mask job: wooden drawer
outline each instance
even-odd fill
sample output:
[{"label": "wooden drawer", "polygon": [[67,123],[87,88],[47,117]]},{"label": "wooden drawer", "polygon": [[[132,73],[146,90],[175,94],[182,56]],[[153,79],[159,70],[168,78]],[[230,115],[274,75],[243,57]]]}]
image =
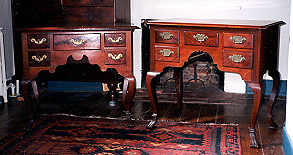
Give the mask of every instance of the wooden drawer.
[{"label": "wooden drawer", "polygon": [[105,46],[107,47],[111,47],[111,46],[115,47],[119,47],[120,46],[125,47],[126,45],[126,34],[124,33],[108,33],[110,34],[105,34]]},{"label": "wooden drawer", "polygon": [[158,61],[175,62],[179,62],[179,47],[175,47],[163,46],[155,46],[155,60]]},{"label": "wooden drawer", "polygon": [[212,47],[218,46],[218,33],[216,32],[207,32],[189,31],[185,31],[184,34],[184,44],[189,45],[206,46],[214,46]]},{"label": "wooden drawer", "polygon": [[69,23],[73,23],[82,25],[86,23],[95,24],[101,24],[110,23],[114,23],[115,16],[115,12],[113,7],[66,7],[63,9],[66,15],[66,17],[64,20]]},{"label": "wooden drawer", "polygon": [[224,41],[223,45],[224,47],[235,48],[252,49],[253,49],[253,34],[236,33],[224,33]]},{"label": "wooden drawer", "polygon": [[29,67],[37,67],[50,66],[50,52],[48,51],[29,51],[28,53],[28,57]]},{"label": "wooden drawer", "polygon": [[[60,65],[66,64],[68,62],[68,58],[71,57],[75,61],[82,63],[89,61],[90,64],[103,64],[104,56],[102,51],[100,50],[77,50],[73,51],[61,51],[63,52],[57,51],[52,51],[51,54],[51,65],[52,67],[56,67]],[[86,57],[85,58],[85,59],[82,58]]]},{"label": "wooden drawer", "polygon": [[227,51],[223,51],[223,66],[228,67],[234,67],[239,68],[252,69],[253,59],[253,53],[247,52],[243,52]]},{"label": "wooden drawer", "polygon": [[114,6],[114,0],[62,0],[62,6],[108,6],[108,7],[110,6]]},{"label": "wooden drawer", "polygon": [[126,64],[126,51],[124,49],[118,50],[119,49],[115,49],[111,50],[105,50],[105,64],[108,65],[117,65]]},{"label": "wooden drawer", "polygon": [[54,50],[73,50],[90,49],[100,49],[100,34],[70,34],[66,35],[60,34],[62,35],[54,35]]},{"label": "wooden drawer", "polygon": [[49,48],[50,46],[50,42],[49,35],[47,34],[28,34],[27,37],[27,44],[29,49],[36,49]]},{"label": "wooden drawer", "polygon": [[164,30],[156,29],[155,32],[155,42],[158,43],[166,43],[175,44],[179,44],[179,31],[177,30]]},{"label": "wooden drawer", "polygon": [[23,6],[21,7],[28,6],[33,7],[48,6],[46,7],[50,6],[53,6],[60,5],[60,0],[31,0],[27,1],[21,0],[16,0],[12,1],[13,3],[12,2],[13,7],[18,6]]}]

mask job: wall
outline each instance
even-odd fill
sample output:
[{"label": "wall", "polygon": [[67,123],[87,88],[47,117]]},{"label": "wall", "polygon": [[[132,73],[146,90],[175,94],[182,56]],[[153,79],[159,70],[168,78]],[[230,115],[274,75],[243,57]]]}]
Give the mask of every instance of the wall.
[{"label": "wall", "polygon": [[3,32],[4,36],[5,55],[6,65],[6,71],[7,77],[8,79],[12,77],[13,76],[15,71],[14,66],[14,56],[13,39],[12,24],[11,5],[11,0],[0,0],[0,27],[4,28]]},{"label": "wall", "polygon": [[[141,26],[141,19],[168,18],[183,18],[206,19],[228,19],[261,20],[281,20],[287,23],[286,25],[281,27],[279,66],[279,70],[281,73],[281,77],[283,80],[287,80],[287,64],[289,37],[289,22],[290,0],[218,0],[179,0],[132,0],[131,9],[132,23],[138,26]],[[141,30],[136,30],[134,34],[134,65],[134,72],[137,79],[137,84],[140,88],[141,70]],[[226,73],[225,76],[225,91],[244,93],[245,91],[245,83],[243,82],[238,74]],[[266,74],[265,79],[271,79]]]},{"label": "wall", "polygon": [[[290,37],[291,39],[289,46],[289,56],[288,61],[289,59],[288,68],[289,68],[288,73],[288,78],[289,80],[287,82],[287,91],[286,110],[286,121],[283,134],[283,148],[285,153],[288,153],[285,155],[293,154],[293,119],[289,119],[292,118],[293,118],[293,112],[292,114],[293,108],[293,65],[293,44],[292,37]],[[293,36],[293,24],[291,24],[290,27],[290,36]],[[290,19],[292,23],[293,20],[293,10],[291,10],[291,15]],[[291,8],[293,8],[293,3],[291,3]]]}]

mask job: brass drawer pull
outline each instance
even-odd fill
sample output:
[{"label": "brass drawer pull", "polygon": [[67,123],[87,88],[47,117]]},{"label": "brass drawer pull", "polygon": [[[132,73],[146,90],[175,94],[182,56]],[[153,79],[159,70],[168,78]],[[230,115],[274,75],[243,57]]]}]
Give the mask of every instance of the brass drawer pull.
[{"label": "brass drawer pull", "polygon": [[245,42],[246,40],[247,39],[241,36],[233,36],[232,38],[232,36],[229,38],[232,42],[233,40],[233,43],[237,44],[241,44]]},{"label": "brass drawer pull", "polygon": [[39,45],[45,42],[46,40],[46,38],[38,39],[37,40],[34,38],[32,38],[31,41],[32,42]]},{"label": "brass drawer pull", "polygon": [[122,37],[118,37],[115,41],[113,38],[110,37],[107,39],[113,43],[118,43],[118,42],[123,40],[123,38]]},{"label": "brass drawer pull", "polygon": [[114,55],[110,53],[109,52],[108,57],[109,57],[114,60],[120,60],[118,59],[122,58],[123,55],[121,53],[117,55]]},{"label": "brass drawer pull", "polygon": [[39,56],[32,56],[32,59],[40,63],[41,62],[45,60],[46,58],[47,60],[47,56],[45,55],[41,56],[43,57]]},{"label": "brass drawer pull", "polygon": [[161,51],[160,49],[160,54],[161,52],[163,56],[168,57],[172,55],[173,54],[175,53],[169,49],[162,49]]},{"label": "brass drawer pull", "polygon": [[200,42],[203,42],[207,40],[208,38],[209,37],[204,34],[197,34],[193,36],[194,39]]},{"label": "brass drawer pull", "polygon": [[245,57],[241,55],[232,54],[234,55],[230,56],[229,55],[229,59],[236,63],[240,63],[244,61],[245,59]]},{"label": "brass drawer pull", "polygon": [[160,34],[161,38],[167,40],[172,39],[173,38],[173,34],[172,34],[169,32],[163,32],[161,33]]},{"label": "brass drawer pull", "polygon": [[70,43],[71,42],[75,45],[80,45],[85,42],[85,39],[78,40],[72,39],[70,39]]}]

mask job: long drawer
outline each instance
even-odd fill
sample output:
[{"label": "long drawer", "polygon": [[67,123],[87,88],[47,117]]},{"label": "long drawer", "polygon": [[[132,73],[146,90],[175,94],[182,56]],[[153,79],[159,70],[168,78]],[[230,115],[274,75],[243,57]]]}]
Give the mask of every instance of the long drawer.
[{"label": "long drawer", "polygon": [[60,34],[54,35],[54,44],[53,46],[54,50],[58,51],[59,50],[77,50],[88,49],[86,50],[95,49],[101,49],[100,38],[101,37],[100,34],[96,33],[98,34],[67,34],[69,35]]},{"label": "long drawer", "polygon": [[79,24],[86,23],[92,23],[99,24],[110,23],[114,23],[115,15],[114,8],[112,7],[64,7],[64,11],[66,15],[66,19],[65,17],[64,20],[71,23],[81,23]]},{"label": "long drawer", "polygon": [[62,0],[62,6],[102,6],[111,7],[109,6],[113,7],[114,5],[114,0],[77,0],[79,1],[75,0]]},{"label": "long drawer", "polygon": [[211,46],[213,47],[218,46],[218,33],[216,32],[211,32],[193,31],[185,31],[184,34],[184,44],[188,45],[205,46]]}]

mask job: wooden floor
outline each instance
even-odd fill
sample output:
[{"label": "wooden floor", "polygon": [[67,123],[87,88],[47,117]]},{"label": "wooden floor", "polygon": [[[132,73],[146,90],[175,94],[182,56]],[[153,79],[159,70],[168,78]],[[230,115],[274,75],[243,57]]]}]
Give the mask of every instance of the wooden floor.
[{"label": "wooden floor", "polygon": [[[161,112],[160,120],[186,121],[191,122],[206,123],[229,124],[239,124],[240,128],[241,136],[242,153],[246,155],[270,154],[275,155],[283,155],[282,142],[282,129],[285,118],[285,106],[286,102],[285,98],[278,98],[273,110],[273,115],[276,122],[279,126],[279,130],[268,130],[269,125],[266,120],[267,97],[264,98],[259,111],[258,120],[256,125],[257,133],[257,137],[261,145],[260,149],[254,149],[249,147],[250,141],[248,133],[248,128],[250,121],[250,113],[252,108],[253,96],[243,94],[225,93],[216,88],[209,86],[203,87],[192,82],[190,86],[184,88],[184,103],[182,114],[177,116],[172,113],[176,106],[176,96],[172,86],[174,83],[170,82],[163,88],[157,89]],[[52,114],[61,113],[82,116],[98,116],[118,118],[124,117],[123,109],[120,102],[114,107],[109,106],[103,94],[99,93],[57,93],[51,92],[42,96],[41,101],[41,113],[48,114]],[[10,98],[8,104],[4,104],[0,109],[0,139],[11,133],[23,129],[28,121],[27,112],[27,106],[22,102],[17,101],[15,98]],[[148,99],[147,94],[145,89],[138,89],[135,97],[135,101],[131,109],[134,118],[148,120],[152,113],[151,106]]]}]

